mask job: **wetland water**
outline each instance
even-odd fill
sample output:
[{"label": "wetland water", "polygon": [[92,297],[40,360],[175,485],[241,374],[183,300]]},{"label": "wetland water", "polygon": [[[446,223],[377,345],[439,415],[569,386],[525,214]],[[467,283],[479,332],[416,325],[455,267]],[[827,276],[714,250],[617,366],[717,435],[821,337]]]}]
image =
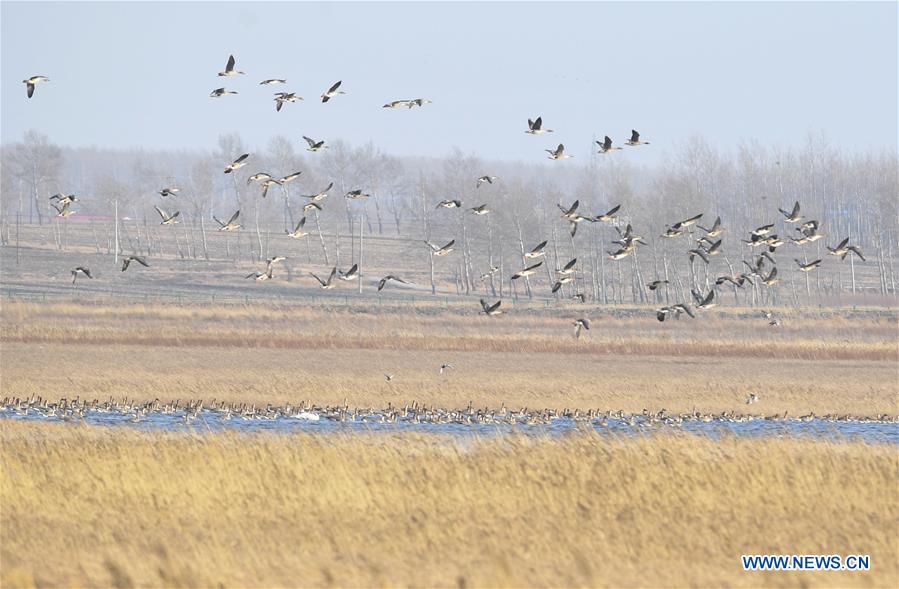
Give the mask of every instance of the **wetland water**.
[{"label": "wetland water", "polygon": [[294,415],[245,416],[204,409],[191,416],[182,410],[170,413],[150,412],[135,420],[135,413],[121,412],[86,411],[83,416],[63,416],[31,410],[27,412],[0,408],[0,419],[46,422],[64,422],[142,430],[188,431],[303,432],[326,434],[344,432],[408,432],[465,435],[493,435],[507,433],[531,435],[558,435],[589,429],[601,434],[618,435],[650,435],[654,433],[681,431],[715,438],[727,435],[743,437],[785,436],[837,440],[846,439],[877,443],[899,444],[899,422],[861,419],[839,420],[812,418],[767,419],[763,417],[729,419],[725,418],[672,420],[668,418],[652,421],[642,415],[625,415],[619,418],[604,416],[592,419],[565,417],[555,417],[530,423],[527,416],[497,418],[479,422],[474,414],[469,417],[463,412],[457,412],[451,416],[443,415],[396,417],[395,421],[385,421],[380,413],[338,416],[312,410]]}]

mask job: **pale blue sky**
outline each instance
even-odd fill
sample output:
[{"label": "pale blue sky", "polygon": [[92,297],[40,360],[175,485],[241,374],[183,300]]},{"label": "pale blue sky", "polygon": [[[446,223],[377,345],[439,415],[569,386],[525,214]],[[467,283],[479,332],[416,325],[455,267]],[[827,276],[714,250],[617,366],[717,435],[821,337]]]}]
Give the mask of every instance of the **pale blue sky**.
[{"label": "pale blue sky", "polygon": [[[809,131],[824,131],[832,141],[859,150],[897,146],[897,3],[352,3],[64,3],[2,2],[2,142],[18,141],[25,129],[36,128],[60,145],[161,148],[213,148],[219,133],[239,131],[251,147],[263,147],[272,135],[283,134],[300,142],[302,135],[361,143],[369,140],[393,155],[445,155],[454,146],[490,159],[545,161],[543,150],[561,141],[583,159],[591,136],[609,134],[620,144],[635,127],[658,149],[631,152],[635,161],[647,161],[700,134],[722,149],[733,149],[741,139],[755,138],[768,145],[800,146]],[[435,102],[422,109],[395,111],[380,108],[388,100],[425,97]],[[541,115],[555,133],[547,137],[526,136],[526,118]],[[306,98],[275,113],[272,93],[285,88]],[[21,79],[37,73],[51,77],[28,101]],[[323,105],[317,95],[339,78],[348,94]],[[230,52],[247,76],[218,78]],[[209,92],[223,84],[240,95],[211,100]],[[288,78],[287,86],[265,88],[257,83],[272,76]]]}]

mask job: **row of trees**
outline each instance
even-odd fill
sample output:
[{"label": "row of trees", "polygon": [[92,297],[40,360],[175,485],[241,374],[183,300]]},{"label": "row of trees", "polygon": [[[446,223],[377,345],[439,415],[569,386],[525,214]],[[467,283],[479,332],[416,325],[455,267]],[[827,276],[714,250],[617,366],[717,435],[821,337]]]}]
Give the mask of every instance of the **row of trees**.
[{"label": "row of trees", "polygon": [[[510,287],[509,276],[523,266],[522,254],[541,241],[549,240],[547,261],[540,273],[515,286],[515,294],[548,296],[548,283],[556,280],[553,271],[575,256],[582,273],[555,296],[580,293],[604,302],[682,300],[694,289],[707,291],[719,275],[741,273],[760,251],[744,245],[751,229],[772,222],[782,237],[799,237],[793,225],[784,223],[778,208],[789,209],[799,200],[804,218],[819,220],[824,239],[801,247],[787,243],[772,254],[784,277],[778,290],[756,285],[733,292],[736,302],[767,303],[780,291],[795,302],[816,297],[821,300],[846,292],[895,293],[893,250],[897,237],[897,159],[895,151],[844,153],[821,136],[810,136],[801,148],[769,148],[752,142],[739,145],[735,153],[722,153],[700,137],[689,139],[653,167],[631,165],[626,152],[595,156],[585,164],[493,162],[456,150],[444,158],[400,158],[383,153],[372,144],[353,146],[337,140],[322,152],[306,154],[296,141],[277,135],[262,149],[248,148],[237,134],[223,135],[210,152],[148,152],[60,148],[32,130],[18,143],[2,147],[2,205],[5,225],[16,214],[21,222],[42,224],[53,218],[46,198],[57,192],[78,194],[77,212],[154,226],[155,206],[180,213],[183,230],[199,231],[191,256],[222,256],[209,250],[206,231],[239,209],[243,237],[225,251],[236,260],[261,259],[270,253],[272,240],[306,216],[316,247],[306,246],[309,263],[331,265],[350,242],[355,260],[358,234],[402,243],[395,270],[429,274],[434,289],[441,281],[454,283],[460,291],[485,291],[504,297]],[[584,223],[573,238],[556,205],[570,206],[577,199],[583,215],[597,215],[621,203],[616,225],[630,225],[648,243],[624,261],[610,261],[605,254],[619,236],[612,223]],[[712,258],[709,265],[685,255],[703,231],[673,239],[660,239],[666,227],[700,212],[709,226],[719,215],[726,229],[721,256]],[[844,265],[827,254],[824,244],[834,245],[847,236],[867,254],[864,264],[850,256]],[[258,183],[247,184],[247,177],[263,170],[276,178],[302,171],[297,181],[270,188],[265,199]],[[441,245],[455,238],[453,261],[433,260],[422,240]],[[823,257],[828,271],[796,276],[794,258],[807,261]],[[303,212],[303,204],[332,182],[334,186],[320,211]],[[229,175],[221,173],[241,153],[250,153],[246,166]],[[649,293],[645,282],[668,277],[669,289]],[[462,200],[463,210],[435,208],[444,199]],[[355,188],[373,195],[357,202],[342,196]],[[182,189],[176,198],[162,198],[157,191],[174,185]],[[492,213],[479,218],[469,208],[487,203]],[[479,186],[475,179],[486,174],[500,177],[496,182]],[[374,243],[370,250],[372,263],[384,264]],[[164,240],[168,227],[151,232]]]}]

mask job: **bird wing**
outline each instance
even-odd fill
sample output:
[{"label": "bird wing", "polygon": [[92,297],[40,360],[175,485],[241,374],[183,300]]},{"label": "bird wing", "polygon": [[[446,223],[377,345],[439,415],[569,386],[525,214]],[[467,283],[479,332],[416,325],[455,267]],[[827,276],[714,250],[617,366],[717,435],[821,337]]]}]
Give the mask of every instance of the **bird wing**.
[{"label": "bird wing", "polygon": [[338,81],[335,83],[329,88],[328,93],[332,93],[336,91],[340,86],[342,83],[342,81]]},{"label": "bird wing", "polygon": [[27,94],[28,98],[32,97],[34,92],[35,86],[33,83],[28,82],[27,84],[26,82]]},{"label": "bird wing", "polygon": [[316,143],[316,141],[311,138],[307,136],[303,136],[303,139],[307,142],[310,147],[314,147]]},{"label": "bird wing", "polygon": [[235,221],[239,217],[240,211],[241,210],[237,210],[228,221],[227,225],[229,225]]},{"label": "bird wing", "polygon": [[632,142],[638,142],[639,140],[640,135],[637,130],[632,130],[631,141]]},{"label": "bird wing", "polygon": [[536,253],[542,250],[546,247],[547,243],[547,241],[545,240],[532,249],[530,253]]},{"label": "bird wing", "polygon": [[141,257],[135,256],[131,256],[130,259],[131,259],[146,267],[149,267],[149,264]]},{"label": "bird wing", "polygon": [[309,275],[316,279],[321,285],[322,286],[326,286],[326,282],[320,278],[315,274],[310,272]]},{"label": "bird wing", "polygon": [[451,241],[441,248],[439,249],[444,250],[451,247],[454,245],[454,240],[451,240]]},{"label": "bird wing", "polygon": [[153,206],[164,222],[167,218],[166,213],[157,206]]},{"label": "bird wing", "polygon": [[230,55],[225,69],[226,72],[230,72],[234,70],[235,64],[235,59],[233,55]]},{"label": "bird wing", "polygon": [[249,157],[249,153],[245,153],[238,157],[233,163],[235,164],[243,162],[243,161]]},{"label": "bird wing", "polygon": [[617,205],[611,209],[606,213],[606,216],[610,216],[614,214],[621,208],[621,204],[620,204],[618,205]]}]

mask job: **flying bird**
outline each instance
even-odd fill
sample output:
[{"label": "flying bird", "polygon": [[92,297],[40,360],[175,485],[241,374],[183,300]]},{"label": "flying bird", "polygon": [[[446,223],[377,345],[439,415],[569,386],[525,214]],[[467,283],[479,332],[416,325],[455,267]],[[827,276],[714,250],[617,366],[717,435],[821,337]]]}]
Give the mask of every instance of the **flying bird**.
[{"label": "flying bird", "polygon": [[246,165],[245,161],[249,156],[248,152],[240,156],[230,164],[224,169],[224,173],[228,174]]},{"label": "flying bird", "polygon": [[490,304],[484,299],[480,299],[480,304],[482,308],[481,314],[486,314],[484,315],[491,316],[498,315],[504,312],[498,308],[501,306],[502,301],[499,300],[492,304]]},{"label": "flying bird", "polygon": [[800,271],[805,272],[809,272],[817,268],[821,265],[822,259],[815,260],[811,262],[805,263],[797,259],[794,259],[798,266]]},{"label": "flying bird", "polygon": [[180,213],[181,212],[177,211],[170,215],[168,214],[157,206],[153,206],[162,219],[161,225],[172,225],[181,222],[177,219]]},{"label": "flying bird", "polygon": [[472,207],[470,210],[476,215],[484,215],[490,213],[492,209],[489,209],[487,204],[483,204],[476,207]]},{"label": "flying bird", "polygon": [[300,219],[293,231],[286,231],[287,236],[294,239],[298,239],[309,234],[304,229],[306,221],[306,217],[305,216]]},{"label": "flying bird", "polygon": [[573,156],[565,154],[564,151],[565,150],[564,145],[560,143],[555,150],[544,150],[550,154],[547,159],[556,160],[562,160],[567,159],[573,157]]},{"label": "flying bird", "polygon": [[145,267],[149,267],[149,264],[141,257],[133,255],[129,255],[123,259],[122,272],[126,271],[132,262],[136,262]]},{"label": "flying bird", "polygon": [[435,210],[441,208],[461,208],[462,204],[462,200],[443,200],[436,205]]},{"label": "flying bird", "polygon": [[38,83],[46,82],[50,81],[48,77],[40,75],[36,75],[26,79],[21,82],[26,84],[27,95],[28,99],[32,97],[34,93],[35,87]]},{"label": "flying bird", "polygon": [[347,192],[344,198],[355,200],[367,198],[371,196],[369,193],[365,193],[362,189],[355,189]]},{"label": "flying bird", "polygon": [[534,274],[539,267],[543,264],[543,260],[533,265],[529,266],[522,270],[516,273],[511,276],[511,280],[516,280],[522,277],[526,277]]},{"label": "flying bird", "polygon": [[237,210],[230,218],[226,223],[214,216],[213,215],[213,219],[220,225],[219,231],[233,231],[238,229],[242,226],[236,223],[236,221],[240,214],[240,210]]},{"label": "flying bird", "polygon": [[590,325],[589,320],[585,318],[579,318],[573,322],[575,330],[575,338],[579,340],[582,330],[590,330]]},{"label": "flying bird", "polygon": [[333,182],[331,182],[326,188],[319,192],[315,194],[311,195],[303,195],[304,197],[312,200],[312,202],[318,202],[325,199],[327,197],[328,193],[333,186]]},{"label": "flying bird", "polygon": [[530,251],[524,254],[524,258],[529,259],[540,257],[545,255],[545,248],[547,244],[546,239]]},{"label": "flying bird", "polygon": [[315,152],[328,148],[323,139],[318,141],[306,136],[303,136],[303,139],[307,142],[309,146],[306,151]]},{"label": "flying bird", "polygon": [[536,135],[555,132],[551,129],[544,129],[542,125],[542,117],[538,116],[535,120],[528,119],[528,129],[525,133]]},{"label": "flying bird", "polygon": [[321,95],[321,99],[322,103],[326,103],[331,99],[341,94],[345,94],[345,92],[337,89],[342,85],[342,81],[337,81],[326,91]]},{"label": "flying bird", "polygon": [[173,196],[174,198],[180,190],[178,187],[166,187],[161,190],[157,192],[163,197]]},{"label": "flying bird", "polygon": [[228,90],[224,87],[221,87],[214,90],[210,93],[210,97],[217,98],[229,95],[236,95],[239,93],[236,91],[232,91]]},{"label": "flying bird", "polygon": [[74,285],[79,274],[84,274],[87,278],[91,279],[93,278],[91,274],[89,269],[84,267],[79,266],[72,270],[71,269],[72,280],[72,284]]},{"label": "flying bird", "polygon": [[395,275],[388,275],[380,279],[377,290],[379,292],[386,286],[387,282],[392,280],[398,282],[405,284],[409,283]]},{"label": "flying bird", "polygon": [[651,143],[640,140],[640,134],[637,130],[632,130],[631,139],[625,143],[630,146],[648,145]]},{"label": "flying bird", "polygon": [[242,75],[246,72],[235,70],[235,59],[233,55],[230,55],[228,60],[224,71],[218,73],[218,76],[223,77],[228,77],[236,75]]},{"label": "flying bird", "polygon": [[495,176],[485,175],[478,178],[476,188],[480,188],[483,183],[493,184],[493,182],[499,178]]},{"label": "flying bird", "polygon": [[338,271],[338,279],[345,281],[350,281],[354,280],[359,277],[358,264],[354,264],[347,272]]},{"label": "flying bird", "polygon": [[597,141],[596,142],[600,147],[600,151],[597,153],[604,154],[612,152],[624,150],[622,147],[613,147],[612,143],[612,139],[606,135],[603,142]]},{"label": "flying bird", "polygon": [[267,79],[260,82],[259,85],[273,85],[284,84],[288,81],[285,79]]},{"label": "flying bird", "polygon": [[423,242],[426,243],[432,251],[431,252],[433,256],[445,256],[449,254],[453,250],[454,240],[452,240],[442,247],[439,248],[428,241]]},{"label": "flying bird", "polygon": [[337,272],[337,268],[335,266],[326,280],[322,279],[312,272],[308,273],[320,283],[322,289],[332,289],[336,286],[333,282],[333,279]]},{"label": "flying bird", "polygon": [[783,209],[778,209],[785,217],[785,222],[790,223],[794,223],[799,221],[803,218],[800,214],[800,205],[798,201],[796,201],[792,210],[789,212]]}]

